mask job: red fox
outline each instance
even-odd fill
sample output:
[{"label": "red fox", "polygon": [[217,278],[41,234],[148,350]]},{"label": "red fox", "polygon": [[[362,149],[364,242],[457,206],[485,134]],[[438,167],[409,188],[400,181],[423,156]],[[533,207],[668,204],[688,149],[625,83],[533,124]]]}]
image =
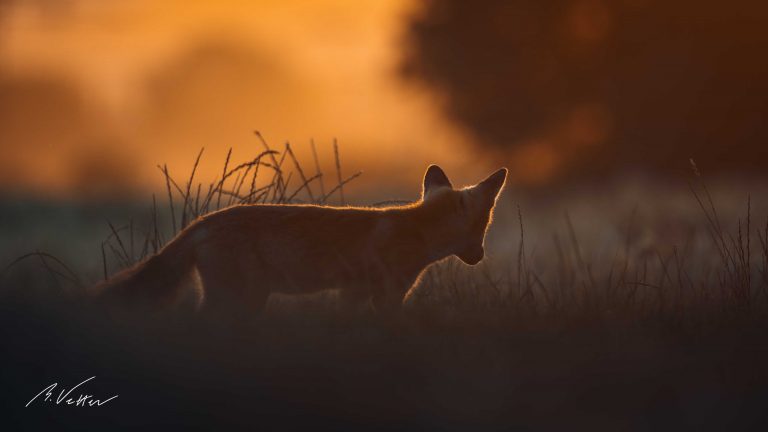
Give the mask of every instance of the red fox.
[{"label": "red fox", "polygon": [[424,175],[421,200],[409,205],[385,208],[330,207],[314,205],[245,205],[230,207],[201,217],[182,231],[158,253],[133,267],[120,272],[100,285],[100,291],[128,303],[172,304],[179,299],[184,283],[196,273],[202,286],[204,308],[223,310],[230,308],[262,310],[270,293],[308,293],[337,288],[344,303],[372,302],[377,310],[395,308],[400,305],[420,275],[431,264],[453,254],[471,266],[484,258],[484,237],[498,196],[506,180],[507,168],[502,168],[474,186],[456,190],[440,167],[431,164]]}]

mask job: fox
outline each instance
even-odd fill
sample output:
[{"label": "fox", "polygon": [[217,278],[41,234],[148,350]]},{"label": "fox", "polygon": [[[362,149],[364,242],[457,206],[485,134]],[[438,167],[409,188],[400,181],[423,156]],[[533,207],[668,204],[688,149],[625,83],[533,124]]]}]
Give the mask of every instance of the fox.
[{"label": "fox", "polygon": [[386,207],[338,207],[304,204],[253,204],[232,206],[203,216],[191,223],[157,253],[134,266],[118,273],[96,287],[99,293],[126,304],[172,305],[179,301],[184,286],[194,279],[201,292],[200,309],[225,311],[236,309],[261,312],[271,293],[307,294],[336,289],[343,304],[372,304],[375,310],[387,311],[400,307],[424,271],[432,264],[453,255],[468,265],[477,265],[485,257],[484,242],[497,200],[506,181],[508,170],[502,167],[477,184],[459,189],[454,188],[444,171],[438,165],[430,165],[424,174],[420,199],[410,204]]}]

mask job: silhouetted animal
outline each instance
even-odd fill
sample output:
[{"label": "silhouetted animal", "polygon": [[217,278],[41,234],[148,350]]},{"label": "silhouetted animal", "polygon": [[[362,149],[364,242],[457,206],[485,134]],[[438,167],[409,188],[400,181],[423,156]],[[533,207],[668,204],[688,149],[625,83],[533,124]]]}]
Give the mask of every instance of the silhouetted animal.
[{"label": "silhouetted animal", "polygon": [[171,304],[178,300],[185,282],[197,276],[202,287],[202,307],[220,310],[234,308],[260,310],[271,293],[310,293],[328,289],[338,289],[343,302],[356,303],[372,300],[377,310],[398,307],[420,275],[431,264],[453,254],[472,266],[484,258],[484,239],[498,195],[505,182],[507,171],[504,167],[476,185],[456,191],[441,168],[432,164],[425,172],[421,200],[409,205],[385,208],[330,207],[314,205],[246,205],[230,207],[201,217],[182,231],[158,253],[133,267],[118,273],[99,287],[103,295],[128,303]]}]

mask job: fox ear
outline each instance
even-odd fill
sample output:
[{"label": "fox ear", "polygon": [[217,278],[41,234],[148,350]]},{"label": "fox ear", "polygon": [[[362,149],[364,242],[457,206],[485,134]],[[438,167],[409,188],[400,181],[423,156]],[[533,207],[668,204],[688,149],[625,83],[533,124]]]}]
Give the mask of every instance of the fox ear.
[{"label": "fox ear", "polygon": [[478,188],[483,190],[494,199],[497,197],[506,180],[508,172],[507,168],[501,168],[489,176],[478,184]]},{"label": "fox ear", "polygon": [[422,196],[424,197],[431,191],[437,188],[445,187],[449,188],[453,187],[443,170],[438,165],[430,165],[425,173],[423,181],[423,191]]}]

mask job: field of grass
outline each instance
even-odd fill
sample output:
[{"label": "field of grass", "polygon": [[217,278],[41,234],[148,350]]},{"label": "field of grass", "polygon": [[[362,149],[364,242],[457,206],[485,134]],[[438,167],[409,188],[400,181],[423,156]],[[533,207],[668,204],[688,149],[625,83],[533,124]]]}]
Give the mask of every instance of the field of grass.
[{"label": "field of grass", "polygon": [[[43,223],[12,232],[34,213],[47,213],[61,225],[61,212],[89,222],[80,235],[49,228],[51,235],[64,237],[45,254],[33,254],[5,269],[0,282],[0,321],[4,418],[12,430],[33,428],[135,430],[147,424],[176,429],[246,428],[252,430],[531,430],[761,430],[767,425],[768,381],[768,221],[762,186],[747,181],[710,180],[692,171],[690,185],[629,181],[599,188],[591,185],[550,196],[527,195],[510,185],[500,199],[487,242],[488,258],[472,269],[452,257],[430,268],[399,315],[353,314],[339,308],[333,293],[304,297],[275,296],[264,313],[244,322],[211,321],[184,309],[150,314],[100,308],[91,301],[87,288],[95,281],[150,254],[197,216],[230,204],[268,202],[346,202],[345,186],[358,175],[344,176],[339,163],[331,176],[299,164],[289,146],[275,151],[263,143],[265,150],[243,165],[226,162],[220,178],[207,185],[196,180],[194,167],[183,181],[159,167],[167,180],[167,196],[152,198],[148,205],[65,211],[38,208],[5,212],[8,243],[1,254],[10,264],[24,246],[34,252],[41,244],[19,240],[27,232],[44,232]],[[35,394],[53,381],[69,387],[91,376],[88,391],[101,396],[119,394],[119,398],[99,408],[68,407],[42,402],[23,407]],[[96,231],[90,222],[107,218]]]}]

